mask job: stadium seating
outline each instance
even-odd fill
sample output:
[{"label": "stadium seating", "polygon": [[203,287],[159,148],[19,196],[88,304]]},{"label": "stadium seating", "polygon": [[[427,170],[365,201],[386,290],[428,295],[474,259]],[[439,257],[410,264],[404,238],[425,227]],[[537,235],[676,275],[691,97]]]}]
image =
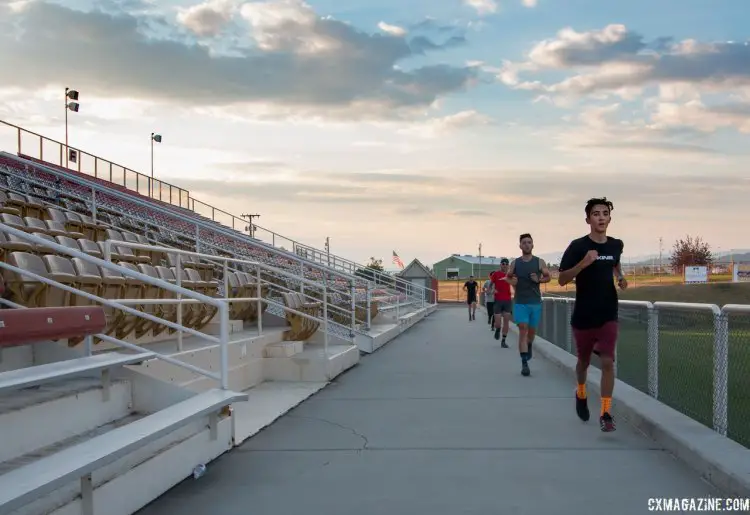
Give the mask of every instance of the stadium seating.
[{"label": "stadium seating", "polygon": [[[225,227],[182,208],[151,200],[123,188],[114,188],[111,183],[86,176],[86,179],[103,185],[94,197],[89,187],[50,171],[10,156],[0,155],[0,222],[96,257],[104,257],[104,242],[110,240],[177,248],[207,254],[259,261],[298,274],[302,266],[305,278],[322,283],[325,279],[334,308],[329,310],[329,319],[340,325],[352,325],[343,312],[351,312],[349,301],[352,281],[355,287],[356,320],[360,325],[367,320],[366,279],[347,279],[343,274],[327,272],[321,267],[306,263],[295,256],[261,246],[240,233],[235,237],[227,235]],[[175,269],[175,256],[161,252],[134,250],[125,246],[113,246],[110,255],[112,262],[136,265],[152,265],[158,277],[174,281],[165,268]],[[195,271],[201,276],[199,281],[190,279],[191,272],[184,272],[185,287],[214,294],[223,294],[223,279],[216,288],[207,286],[216,282],[218,269],[215,264],[183,256],[182,269]],[[303,290],[307,296],[322,295],[322,289],[305,287],[291,277],[274,277],[264,274],[263,281],[274,283],[278,288],[264,289],[263,293],[282,300],[281,292]],[[406,295],[381,289],[371,292],[370,312],[371,320],[376,317],[380,306],[405,301]],[[3,252],[24,251],[39,255],[51,252],[40,245],[29,245],[8,234],[0,239],[0,248]],[[121,316],[112,315],[117,320],[117,335],[143,334],[148,324],[127,324]],[[211,311],[187,310],[188,321],[198,327],[210,322]],[[242,319],[253,320],[257,315],[257,308],[249,303]],[[191,218],[222,230],[210,231],[187,221]],[[130,201],[122,193],[153,204],[159,209],[151,209],[143,204]],[[252,283],[248,275],[235,275],[240,282]],[[240,265],[229,274],[246,274]],[[111,194],[105,189],[120,190],[119,195]],[[166,312],[171,308],[154,308]],[[233,315],[240,313],[235,306]]]}]

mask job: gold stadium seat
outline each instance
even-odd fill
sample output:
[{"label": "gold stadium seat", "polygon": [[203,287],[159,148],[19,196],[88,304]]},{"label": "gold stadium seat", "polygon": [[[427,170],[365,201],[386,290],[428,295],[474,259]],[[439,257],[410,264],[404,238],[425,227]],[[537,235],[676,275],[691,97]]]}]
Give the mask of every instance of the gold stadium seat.
[{"label": "gold stadium seat", "polygon": [[[40,244],[35,243],[33,246],[34,252],[40,255],[49,254],[54,254],[58,252],[51,247]],[[32,232],[33,235],[53,243],[57,243],[55,239],[51,236],[45,233],[37,232]]]},{"label": "gold stadium seat", "polygon": [[[141,338],[151,330],[158,324],[144,318],[137,317],[134,328],[136,338]],[[158,287],[150,284],[139,281],[139,290],[137,298],[142,299],[154,299],[158,298]],[[131,306],[139,311],[144,312],[157,317],[161,316],[159,306],[154,304],[143,304],[139,305]],[[141,273],[141,271],[135,264],[126,262],[118,262],[119,266],[126,268],[134,272]]]},{"label": "gold stadium seat", "polygon": [[39,199],[35,197],[30,195],[25,196],[26,203],[26,207],[24,215],[27,216],[37,218],[41,218],[43,214],[44,208],[44,202]]},{"label": "gold stadium seat", "polygon": [[6,258],[11,252],[26,252],[30,253],[33,252],[33,247],[31,243],[27,241],[10,234],[0,233],[0,251],[2,254],[2,260],[7,263]]},{"label": "gold stadium seat", "polygon": [[[196,269],[186,269],[185,272],[189,280],[196,284],[197,291],[211,298],[216,298],[218,293],[218,282],[214,281],[204,281]],[[206,304],[201,304],[201,314],[196,327],[200,330],[212,320],[219,309],[215,306]]]},{"label": "gold stadium seat", "polygon": [[[228,289],[227,296],[230,298],[242,298],[243,289],[236,272],[229,272],[227,277]],[[230,302],[229,317],[232,320],[242,320],[242,314],[247,309],[246,305],[249,302]]]},{"label": "gold stadium seat", "polygon": [[[183,304],[182,321],[183,325],[195,329],[203,315],[204,308],[202,303],[191,303]],[[188,289],[196,292],[200,292],[200,285],[189,278],[185,269],[182,269],[180,277],[180,287]],[[174,284],[176,284],[177,273],[176,268],[170,268],[169,271],[174,279]]]},{"label": "gold stadium seat", "polygon": [[[72,286],[79,290],[98,296],[102,281],[99,273],[95,273],[86,269],[77,271],[69,258],[58,255],[45,255],[42,258],[47,268],[48,272],[56,277],[68,276],[72,277]],[[68,306],[86,306],[96,304],[96,302],[85,297],[73,294],[71,294]]]},{"label": "gold stadium seat", "polygon": [[9,199],[7,193],[4,191],[0,191],[0,213],[12,214],[17,216],[21,215],[22,211],[18,207],[14,207],[14,206],[8,203]]},{"label": "gold stadium seat", "polygon": [[[71,293],[39,281],[35,278],[14,271],[4,270],[3,277],[6,287],[11,293],[12,301],[30,308],[37,307],[67,307],[70,303]],[[12,252],[7,261],[10,265],[56,281],[63,284],[74,286],[75,282],[75,276],[65,269],[49,271],[41,257],[26,252]]]},{"label": "gold stadium seat", "polygon": [[[156,271],[159,279],[168,282],[172,284],[176,284],[176,278],[171,270],[162,266],[153,267]],[[183,304],[182,311],[182,325],[188,327],[186,321],[192,315],[189,306],[192,304]],[[168,300],[177,298],[176,294],[170,291],[162,289],[163,299]],[[174,306],[174,318],[173,322],[177,323],[177,303],[169,303],[164,306]],[[169,328],[169,333],[172,334],[177,331],[175,329]]]},{"label": "gold stadium seat", "polygon": [[4,213],[0,215],[0,220],[4,224],[10,227],[21,231],[28,232],[28,228],[20,216]]},{"label": "gold stadium seat", "polygon": [[[305,341],[311,337],[319,328],[320,322],[301,316],[297,313],[289,311],[285,311],[286,320],[291,327],[282,334],[285,341]],[[321,304],[318,302],[308,302],[302,293],[296,292],[284,292],[282,297],[286,306],[300,312],[317,317],[321,317]]]},{"label": "gold stadium seat", "polygon": [[[154,315],[174,323],[175,323],[177,310],[176,304],[168,304],[158,304]],[[173,298],[171,293],[158,287],[151,288],[148,284],[143,298],[154,298],[158,299]],[[145,264],[139,264],[137,267],[141,273],[155,279],[161,279],[155,268],[151,265]],[[153,335],[157,336],[167,329],[167,326],[160,324],[154,324],[152,327]]]},{"label": "gold stadium seat", "polygon": [[[43,221],[37,218],[27,216],[22,219],[27,228],[26,230],[29,232],[39,232],[53,236],[57,236],[57,234],[51,234],[46,226]],[[65,234],[64,232],[61,234]]]},{"label": "gold stadium seat", "polygon": [[[247,298],[252,298],[257,297],[257,282],[255,277],[246,272],[236,272],[241,288],[241,296]],[[252,322],[256,320],[258,316],[258,305],[257,301],[249,301],[246,306],[241,315],[241,320]],[[266,284],[261,284],[261,297],[266,298],[269,294],[269,286]],[[268,306],[264,301],[261,305],[261,314],[265,312]]]},{"label": "gold stadium seat", "polygon": [[24,196],[17,193],[12,192],[8,192],[7,195],[8,201],[7,199],[6,205],[9,207],[14,208],[21,212],[19,216],[27,216],[27,202]]},{"label": "gold stadium seat", "polygon": [[103,253],[100,246],[95,242],[91,240],[83,238],[78,240],[78,244],[81,250],[85,253],[94,257],[101,259],[103,258]]}]

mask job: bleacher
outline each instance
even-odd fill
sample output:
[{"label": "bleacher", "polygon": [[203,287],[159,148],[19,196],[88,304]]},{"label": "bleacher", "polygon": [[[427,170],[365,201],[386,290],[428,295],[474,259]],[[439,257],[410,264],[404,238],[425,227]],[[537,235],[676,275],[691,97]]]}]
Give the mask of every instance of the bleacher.
[{"label": "bleacher", "polygon": [[193,467],[208,462],[249,437],[358,361],[360,349],[371,352],[435,308],[425,302],[425,291],[384,274],[356,275],[277,248],[169,202],[160,201],[102,179],[27,157],[0,152],[0,396],[0,424],[5,444],[0,452],[0,514],[130,514],[190,474]]}]

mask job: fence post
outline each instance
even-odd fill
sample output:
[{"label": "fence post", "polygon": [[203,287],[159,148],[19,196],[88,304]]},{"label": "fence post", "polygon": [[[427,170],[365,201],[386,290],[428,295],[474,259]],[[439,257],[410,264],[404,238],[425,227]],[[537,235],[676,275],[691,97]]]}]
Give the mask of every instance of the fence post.
[{"label": "fence post", "polygon": [[570,324],[572,316],[573,306],[573,302],[569,301],[565,301],[566,311],[566,331],[565,329],[566,337],[566,348],[569,353],[573,354],[573,339],[572,328]]},{"label": "fence post", "polygon": [[366,326],[365,331],[369,331],[371,327],[371,286],[369,281],[367,281],[366,286]]},{"label": "fence post", "polygon": [[560,342],[557,341],[558,337],[558,303],[553,300],[552,305],[553,310],[552,323],[553,321],[552,328],[552,332],[551,330],[553,342],[554,344],[559,346]]},{"label": "fence post", "polygon": [[714,371],[713,394],[713,428],[722,435],[726,437],[728,426],[727,420],[728,416],[727,410],[728,398],[728,314],[717,310],[714,313],[714,337],[715,341],[714,350]]},{"label": "fence post", "polygon": [[350,280],[350,301],[352,313],[351,318],[351,332],[350,336],[353,337],[355,336],[356,322],[356,290],[354,280]]},{"label": "fence post", "polygon": [[656,399],[659,398],[659,315],[658,309],[652,305],[648,307],[648,329],[647,364],[648,386],[649,395]]}]

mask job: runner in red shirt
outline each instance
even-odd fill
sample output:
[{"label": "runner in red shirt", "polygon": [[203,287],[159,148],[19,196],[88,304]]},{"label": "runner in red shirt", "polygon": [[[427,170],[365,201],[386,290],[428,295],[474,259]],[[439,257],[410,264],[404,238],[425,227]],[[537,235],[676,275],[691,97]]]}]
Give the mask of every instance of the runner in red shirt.
[{"label": "runner in red shirt", "polygon": [[501,328],[502,330],[502,336],[501,347],[508,348],[506,341],[510,323],[510,319],[512,312],[512,301],[511,286],[507,278],[507,274],[509,267],[509,260],[506,258],[502,258],[500,270],[496,271],[490,276],[495,292],[494,298],[495,330],[494,336],[496,340],[500,339]]}]

